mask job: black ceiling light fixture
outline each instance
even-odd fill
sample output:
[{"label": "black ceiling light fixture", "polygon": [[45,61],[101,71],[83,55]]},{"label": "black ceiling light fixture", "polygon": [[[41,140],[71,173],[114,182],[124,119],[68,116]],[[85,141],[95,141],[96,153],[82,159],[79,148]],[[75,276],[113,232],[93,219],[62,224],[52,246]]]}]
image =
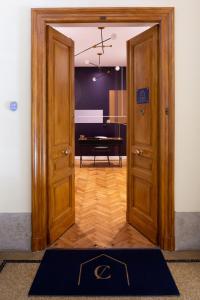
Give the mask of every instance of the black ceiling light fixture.
[{"label": "black ceiling light fixture", "polygon": [[[105,52],[105,48],[111,48],[112,46],[112,44],[106,44],[108,41],[116,39],[117,35],[114,33],[112,33],[110,37],[106,39],[104,39],[103,34],[103,30],[106,28],[104,27],[98,27],[98,28],[100,31],[100,42],[97,43],[81,51],[74,55],[76,56],[80,55],[84,53],[89,50],[93,49],[97,49],[97,48],[101,49],[101,52],[97,52],[98,59],[98,63],[91,62],[89,59],[86,59],[85,62],[86,65],[90,65],[95,67],[99,67],[98,68],[100,72],[102,68],[101,65],[101,59],[103,54],[104,56]],[[99,79],[103,77],[112,73],[112,71],[111,70],[107,70],[104,74],[102,71],[102,73],[96,76],[92,77],[92,81],[95,82]],[[116,71],[119,71],[121,67],[117,66],[115,68]]]},{"label": "black ceiling light fixture", "polygon": [[104,39],[103,35],[103,31],[105,27],[98,27],[98,28],[100,31],[100,42],[97,43],[81,51],[74,55],[77,56],[83,53],[84,53],[89,50],[94,49],[101,48],[101,52],[99,52],[97,53],[98,57],[98,64],[91,62],[89,59],[85,60],[85,64],[95,66],[100,68],[101,66],[101,58],[102,56],[105,52],[105,48],[110,47],[108,48],[112,47],[112,44],[106,45],[108,44],[104,44],[110,40],[112,40],[116,39],[116,35],[115,33],[111,34],[110,38]]}]

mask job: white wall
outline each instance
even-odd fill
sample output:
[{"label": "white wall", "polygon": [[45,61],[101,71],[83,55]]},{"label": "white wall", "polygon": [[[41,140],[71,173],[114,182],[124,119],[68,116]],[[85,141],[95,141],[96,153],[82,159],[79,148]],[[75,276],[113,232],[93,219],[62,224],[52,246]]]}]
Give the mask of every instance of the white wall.
[{"label": "white wall", "polygon": [[[184,0],[141,0],[109,0],[72,1],[66,0],[7,0],[1,2],[0,25],[0,35],[1,39],[0,54],[0,165],[0,212],[31,212],[31,163],[30,159],[31,141],[30,137],[31,113],[30,66],[30,52],[31,30],[30,26],[31,16],[30,7],[47,7],[96,6],[175,6],[176,46],[176,133],[175,192],[175,203],[176,211],[200,211],[200,95],[199,91],[200,83],[200,27],[198,22],[200,7],[200,0]],[[8,102],[13,100],[18,101],[19,107],[17,112],[8,111]]]}]

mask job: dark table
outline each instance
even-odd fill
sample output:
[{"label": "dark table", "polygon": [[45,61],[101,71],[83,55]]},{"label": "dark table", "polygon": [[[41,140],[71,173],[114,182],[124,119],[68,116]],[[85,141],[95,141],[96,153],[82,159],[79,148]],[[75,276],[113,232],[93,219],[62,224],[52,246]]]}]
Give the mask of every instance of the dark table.
[{"label": "dark table", "polygon": [[93,149],[96,147],[109,147],[110,149],[113,147],[118,149],[119,162],[119,166],[122,167],[122,155],[121,157],[122,150],[123,138],[119,137],[80,137],[78,140],[80,147],[80,167],[82,167],[82,161],[83,151],[85,147],[91,147],[91,155],[94,155]]}]

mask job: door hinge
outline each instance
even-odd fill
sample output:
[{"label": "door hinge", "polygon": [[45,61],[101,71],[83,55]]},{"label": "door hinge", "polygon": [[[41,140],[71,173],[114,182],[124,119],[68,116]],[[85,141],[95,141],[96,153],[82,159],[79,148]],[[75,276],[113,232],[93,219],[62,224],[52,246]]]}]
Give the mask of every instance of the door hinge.
[{"label": "door hinge", "polygon": [[165,114],[168,115],[169,115],[169,108],[167,108],[169,107],[165,108]]}]

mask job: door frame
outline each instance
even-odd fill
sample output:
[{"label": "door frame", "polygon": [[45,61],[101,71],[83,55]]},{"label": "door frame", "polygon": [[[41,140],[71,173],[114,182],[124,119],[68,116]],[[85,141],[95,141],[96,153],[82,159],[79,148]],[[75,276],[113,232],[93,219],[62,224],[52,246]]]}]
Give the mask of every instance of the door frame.
[{"label": "door frame", "polygon": [[174,106],[175,99],[174,92],[175,88],[174,65],[174,7],[169,7],[106,7],[102,8],[36,8],[32,9],[32,122],[31,126],[32,130],[32,251],[38,251],[46,248],[47,244],[47,219],[48,215],[47,206],[47,109],[46,86],[46,49],[47,41],[46,37],[47,29],[48,24],[73,23],[96,23],[100,22],[111,23],[159,23],[159,97],[160,101],[159,106],[159,168],[158,172],[159,176],[159,208],[158,215],[159,221],[158,244],[162,249],[169,250],[174,250],[175,245],[174,230],[174,135],[175,131],[174,126],[174,115],[175,111]]}]

